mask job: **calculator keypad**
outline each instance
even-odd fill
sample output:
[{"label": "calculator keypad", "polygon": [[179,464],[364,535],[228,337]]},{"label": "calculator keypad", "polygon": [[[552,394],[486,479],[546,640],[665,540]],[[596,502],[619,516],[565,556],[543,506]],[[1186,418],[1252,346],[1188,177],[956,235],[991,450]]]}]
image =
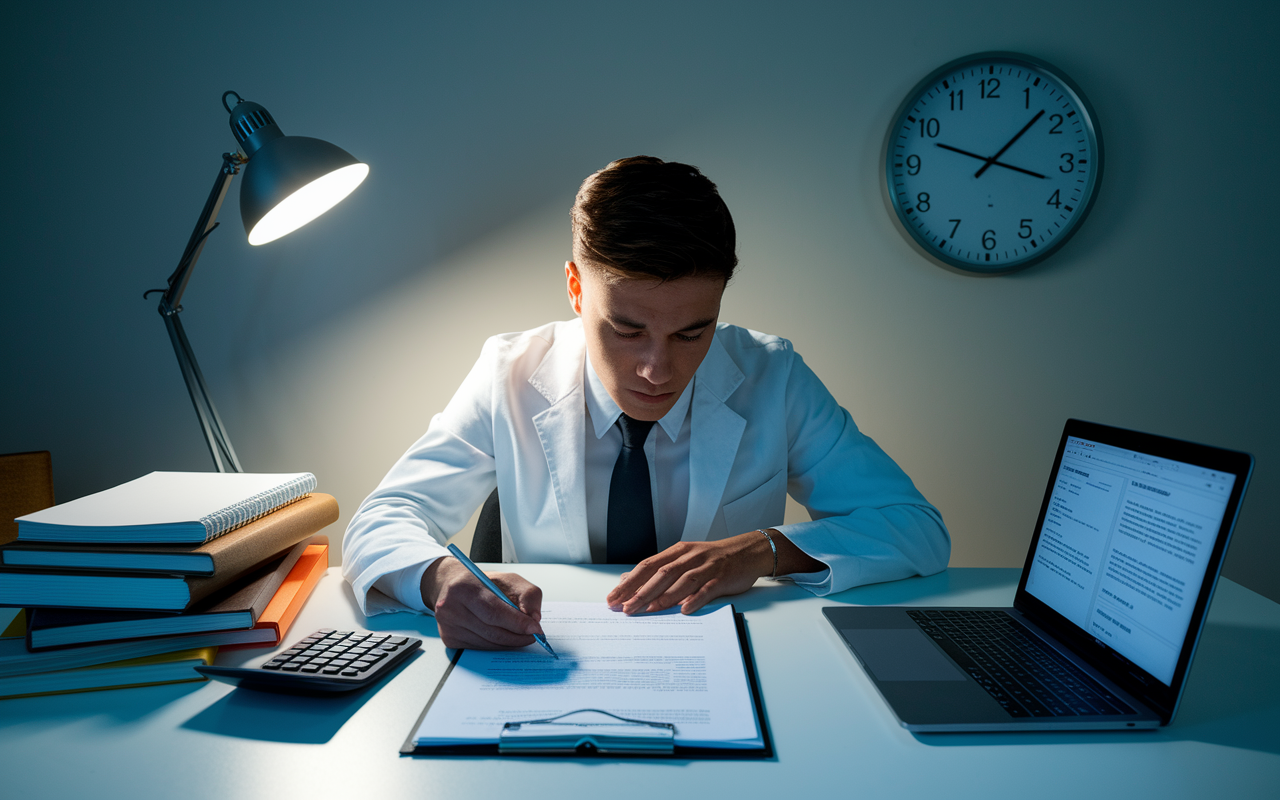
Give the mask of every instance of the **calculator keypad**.
[{"label": "calculator keypad", "polygon": [[251,688],[305,693],[343,691],[371,684],[421,646],[420,638],[325,628],[311,634],[256,668],[203,667],[197,669],[208,676]]},{"label": "calculator keypad", "polygon": [[289,649],[262,665],[261,669],[352,678],[358,678],[372,671],[387,658],[409,643],[408,637],[328,629],[322,629],[300,641]]}]

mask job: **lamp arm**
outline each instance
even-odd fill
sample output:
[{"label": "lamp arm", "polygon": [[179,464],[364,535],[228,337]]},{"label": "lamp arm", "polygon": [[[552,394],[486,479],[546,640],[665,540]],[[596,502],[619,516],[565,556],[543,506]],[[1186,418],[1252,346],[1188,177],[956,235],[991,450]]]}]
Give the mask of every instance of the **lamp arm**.
[{"label": "lamp arm", "polygon": [[220,171],[178,265],[169,278],[157,310],[164,319],[180,368],[216,468],[220,472],[244,472],[242,468],[208,392],[207,387],[178,315],[182,310],[181,299],[208,236],[218,225],[216,219],[232,179],[247,160],[238,153],[225,153]]},{"label": "lamp arm", "polygon": [[210,452],[218,472],[240,472],[244,471],[231,444],[220,417],[210,397],[203,377],[177,312],[163,317],[185,382]]},{"label": "lamp arm", "polygon": [[233,178],[247,160],[238,153],[224,153],[222,166],[178,265],[168,279],[168,285],[160,304],[160,313],[166,316],[179,311],[182,296],[208,236],[217,225],[216,219]]}]

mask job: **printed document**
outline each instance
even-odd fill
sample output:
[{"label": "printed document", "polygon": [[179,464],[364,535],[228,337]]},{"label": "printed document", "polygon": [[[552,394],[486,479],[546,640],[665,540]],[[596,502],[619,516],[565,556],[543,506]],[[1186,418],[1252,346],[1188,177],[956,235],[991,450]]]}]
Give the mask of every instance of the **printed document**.
[{"label": "printed document", "polygon": [[542,627],[560,659],[556,660],[535,644],[518,651],[464,651],[437,694],[415,735],[417,746],[497,743],[504,723],[549,718],[582,709],[600,709],[627,718],[674,724],[676,745],[749,749],[763,746],[731,606],[724,606],[685,617],[677,610],[629,617],[600,603],[547,602],[543,607]]}]

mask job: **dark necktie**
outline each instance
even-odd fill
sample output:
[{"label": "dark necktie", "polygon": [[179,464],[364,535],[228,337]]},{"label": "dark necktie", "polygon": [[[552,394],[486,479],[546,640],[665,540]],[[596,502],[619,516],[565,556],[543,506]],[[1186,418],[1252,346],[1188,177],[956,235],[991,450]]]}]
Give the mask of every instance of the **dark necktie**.
[{"label": "dark necktie", "polygon": [[613,471],[609,490],[607,525],[607,562],[614,564],[634,564],[657,553],[656,536],[648,463],[643,448],[647,436],[653,425],[653,421],[638,421],[623,414],[617,419],[623,438],[623,444]]}]

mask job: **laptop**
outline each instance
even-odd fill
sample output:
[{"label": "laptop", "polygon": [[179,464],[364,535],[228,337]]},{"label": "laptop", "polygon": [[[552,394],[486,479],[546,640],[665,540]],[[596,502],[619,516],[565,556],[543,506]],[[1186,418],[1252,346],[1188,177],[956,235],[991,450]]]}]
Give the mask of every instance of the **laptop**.
[{"label": "laptop", "polygon": [[1167,725],[1176,713],[1254,462],[1248,454],[1071,419],[1065,425],[1012,608],[898,607],[826,607],[822,611],[852,652],[904,728],[920,732],[1146,729]]}]

